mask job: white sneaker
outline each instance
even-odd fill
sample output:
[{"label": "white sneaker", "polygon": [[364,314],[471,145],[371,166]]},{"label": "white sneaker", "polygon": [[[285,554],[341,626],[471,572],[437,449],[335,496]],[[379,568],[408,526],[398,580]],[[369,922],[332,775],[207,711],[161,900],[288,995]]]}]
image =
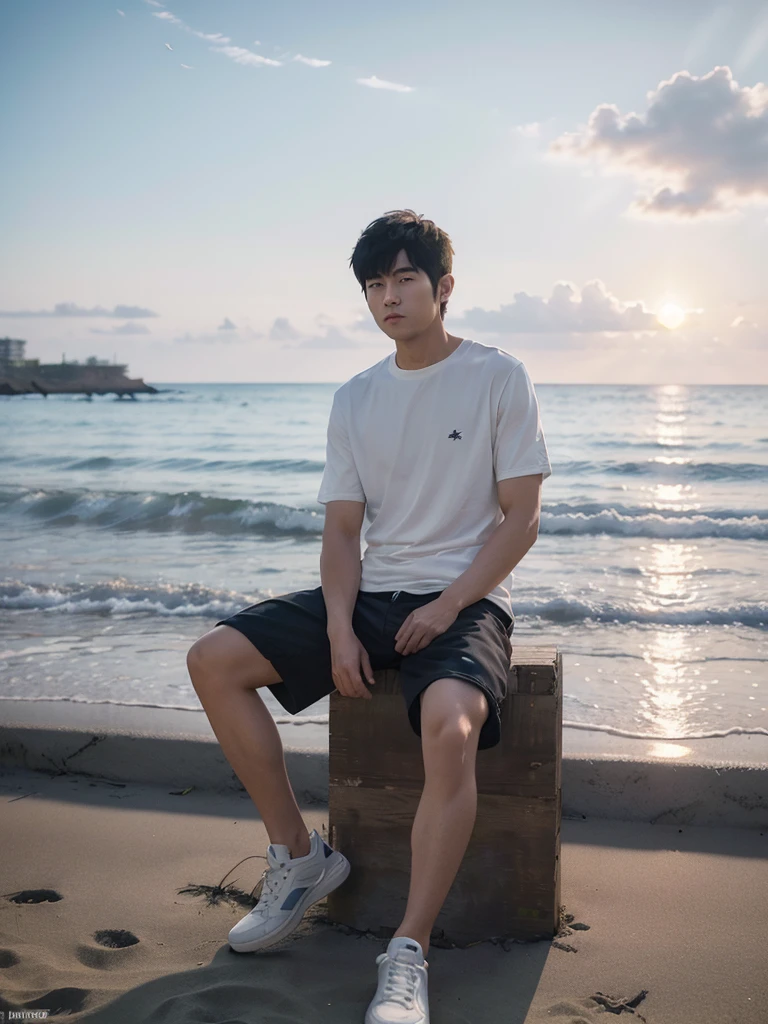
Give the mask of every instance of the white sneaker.
[{"label": "white sneaker", "polygon": [[281,844],[270,844],[267,850],[268,868],[264,871],[262,892],[257,905],[229,931],[228,939],[231,949],[240,952],[250,952],[270,946],[284,938],[297,928],[308,909],[343,883],[350,871],[350,864],[345,856],[328,845],[314,828],[310,834],[311,849],[308,855],[291,859],[289,846]]},{"label": "white sneaker", "polygon": [[365,1024],[429,1024],[427,977],[428,962],[424,959],[422,947],[417,941],[406,936],[396,936],[390,940],[387,950],[376,958],[379,973],[377,990],[365,1016]]}]

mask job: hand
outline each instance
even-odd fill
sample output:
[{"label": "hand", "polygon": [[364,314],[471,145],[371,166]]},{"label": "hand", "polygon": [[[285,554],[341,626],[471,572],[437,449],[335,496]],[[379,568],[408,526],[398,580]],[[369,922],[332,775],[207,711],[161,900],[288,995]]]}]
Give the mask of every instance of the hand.
[{"label": "hand", "polygon": [[428,645],[434,638],[447,630],[457,618],[459,610],[455,605],[449,605],[439,598],[414,610],[404,621],[395,637],[397,652],[406,655],[414,653]]},{"label": "hand", "polygon": [[375,682],[368,653],[354,632],[350,631],[340,636],[335,636],[330,639],[332,663],[332,675],[337,690],[345,696],[372,699],[372,695],[365,685],[361,676],[360,667],[362,663],[364,675],[372,686]]}]

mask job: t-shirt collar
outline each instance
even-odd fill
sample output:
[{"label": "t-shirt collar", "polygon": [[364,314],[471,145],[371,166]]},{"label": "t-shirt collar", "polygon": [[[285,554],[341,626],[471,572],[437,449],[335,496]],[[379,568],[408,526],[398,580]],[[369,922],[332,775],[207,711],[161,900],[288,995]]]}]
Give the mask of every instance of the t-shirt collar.
[{"label": "t-shirt collar", "polygon": [[396,378],[411,380],[418,380],[436,373],[447,364],[452,362],[456,362],[462,357],[472,344],[470,339],[464,338],[456,349],[445,358],[420,369],[408,370],[399,367],[396,362],[396,351],[392,352],[389,357],[387,363],[390,374]]}]

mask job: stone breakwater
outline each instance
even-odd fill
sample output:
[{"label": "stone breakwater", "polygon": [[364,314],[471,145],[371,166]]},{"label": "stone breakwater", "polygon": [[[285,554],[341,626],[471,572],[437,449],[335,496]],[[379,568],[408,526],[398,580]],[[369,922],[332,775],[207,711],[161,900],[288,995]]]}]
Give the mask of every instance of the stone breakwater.
[{"label": "stone breakwater", "polygon": [[62,363],[31,366],[10,366],[0,369],[0,394],[8,396],[37,393],[42,395],[66,393],[74,394],[99,395],[113,393],[119,396],[128,395],[133,397],[137,394],[157,394],[158,390],[139,378],[129,378],[125,372],[126,367],[118,365],[97,365]]}]

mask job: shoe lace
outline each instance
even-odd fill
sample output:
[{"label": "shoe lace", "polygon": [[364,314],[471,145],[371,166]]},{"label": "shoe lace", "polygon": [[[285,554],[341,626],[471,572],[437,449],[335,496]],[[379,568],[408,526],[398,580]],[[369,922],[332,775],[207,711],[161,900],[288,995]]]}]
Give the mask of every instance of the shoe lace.
[{"label": "shoe lace", "polygon": [[[260,910],[265,908],[277,898],[281,880],[280,873],[283,869],[285,865],[281,864],[279,866],[266,868],[262,874],[260,881],[261,883],[261,889],[259,899],[255,910]],[[287,879],[289,873],[285,872],[282,879]]]},{"label": "shoe lace", "polygon": [[384,989],[392,1001],[399,1002],[405,1009],[412,1008],[417,978],[417,973],[414,965],[389,958],[387,977]]}]

